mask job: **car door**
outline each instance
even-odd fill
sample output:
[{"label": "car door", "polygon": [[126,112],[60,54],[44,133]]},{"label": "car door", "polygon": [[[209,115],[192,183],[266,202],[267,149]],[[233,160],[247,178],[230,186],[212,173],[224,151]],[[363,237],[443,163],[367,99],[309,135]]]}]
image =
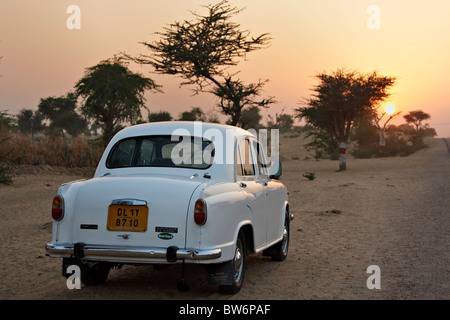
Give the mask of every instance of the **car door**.
[{"label": "car door", "polygon": [[280,189],[281,185],[279,181],[271,179],[269,173],[269,162],[262,146],[257,140],[253,140],[252,144],[255,155],[255,159],[257,171],[257,180],[262,186],[264,190],[265,202],[265,210],[267,227],[266,232],[266,240],[268,244],[279,238],[281,234],[282,224],[281,209],[283,205],[281,199],[282,199],[281,194],[282,190]]},{"label": "car door", "polygon": [[249,138],[241,138],[238,142],[236,150],[236,180],[241,190],[246,196],[247,205],[249,206],[253,214],[253,228],[255,245],[256,249],[265,245],[267,240],[266,235],[267,225],[265,189],[263,184],[258,180],[257,173],[257,168],[254,159],[254,157]]}]

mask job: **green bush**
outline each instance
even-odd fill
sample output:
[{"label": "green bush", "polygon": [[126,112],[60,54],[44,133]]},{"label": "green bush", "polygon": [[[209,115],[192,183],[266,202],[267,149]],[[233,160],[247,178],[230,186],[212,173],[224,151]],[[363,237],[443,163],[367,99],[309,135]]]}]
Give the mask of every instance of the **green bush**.
[{"label": "green bush", "polygon": [[379,144],[377,143],[372,143],[370,144],[363,144],[357,145],[357,146],[352,152],[351,150],[351,155],[356,158],[362,159],[371,158],[379,154]]},{"label": "green bush", "polygon": [[8,164],[2,165],[4,164],[0,164],[0,183],[3,184],[10,184],[14,181],[12,179],[11,166]]},{"label": "green bush", "polygon": [[314,180],[315,178],[315,173],[313,172],[307,172],[303,174],[303,177],[307,178],[309,180]]},{"label": "green bush", "polygon": [[378,132],[374,126],[370,124],[366,124],[366,127],[361,127],[353,133],[352,140],[356,142],[356,148],[350,153],[356,158],[386,157],[387,156],[407,156],[417,151],[426,147],[424,139],[427,136],[424,130],[416,131],[412,125],[404,124],[398,126],[392,125],[387,128],[385,135],[385,148],[380,153]]}]

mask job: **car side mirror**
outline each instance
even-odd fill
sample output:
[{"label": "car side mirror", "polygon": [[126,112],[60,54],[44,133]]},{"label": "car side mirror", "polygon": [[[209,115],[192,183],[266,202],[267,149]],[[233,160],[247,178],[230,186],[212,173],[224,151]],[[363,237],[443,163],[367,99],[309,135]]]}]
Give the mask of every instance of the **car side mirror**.
[{"label": "car side mirror", "polygon": [[269,175],[270,179],[279,179],[282,173],[282,166],[280,161],[272,161],[271,165],[269,169]]}]

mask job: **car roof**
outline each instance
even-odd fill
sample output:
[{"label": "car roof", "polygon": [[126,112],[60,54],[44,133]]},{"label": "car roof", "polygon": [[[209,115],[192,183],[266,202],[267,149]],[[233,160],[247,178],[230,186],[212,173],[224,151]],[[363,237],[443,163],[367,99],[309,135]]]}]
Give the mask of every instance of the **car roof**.
[{"label": "car roof", "polygon": [[[235,141],[241,137],[257,137],[251,132],[238,127],[222,124],[201,122],[179,121],[170,121],[164,122],[149,123],[131,126],[124,129],[119,132],[111,139],[102,156],[96,170],[95,177],[102,176],[110,171],[105,165],[107,157],[114,145],[120,140],[132,137],[158,135],[169,135],[184,136],[201,137],[213,141],[214,145],[217,149],[215,158],[221,160],[220,164],[214,164],[207,170],[213,177],[228,181],[234,178],[234,163],[228,163],[229,151],[234,150]],[[139,173],[148,172],[172,172],[174,168],[153,167],[139,167],[135,168],[127,168],[126,171]],[[197,169],[184,169],[178,168],[179,170],[192,171],[192,175]],[[231,157],[234,162],[234,152]]]},{"label": "car roof", "polygon": [[217,130],[216,133],[220,132],[224,138],[227,134],[234,137],[241,136],[255,136],[250,132],[238,127],[222,124],[197,121],[168,121],[166,122],[158,122],[141,124],[128,127],[122,130],[112,139],[115,142],[124,138],[133,136],[158,135],[179,135],[188,134],[192,136],[202,137],[209,129],[211,135],[211,130]]}]

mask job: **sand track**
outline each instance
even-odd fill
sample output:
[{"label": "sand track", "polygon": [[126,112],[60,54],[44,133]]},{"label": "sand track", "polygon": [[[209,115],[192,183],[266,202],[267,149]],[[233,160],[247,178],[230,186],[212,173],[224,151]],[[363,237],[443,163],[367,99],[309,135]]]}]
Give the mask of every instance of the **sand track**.
[{"label": "sand track", "polygon": [[[82,286],[81,290],[69,290],[61,273],[61,260],[45,256],[44,247],[51,235],[50,210],[51,200],[60,184],[83,177],[85,172],[70,172],[49,168],[23,168],[12,186],[0,186],[0,240],[2,244],[0,251],[1,265],[0,299],[444,299],[450,299],[450,160],[447,140],[434,139],[428,148],[410,156],[359,160],[349,159],[347,172],[337,172],[337,163],[332,161],[304,159],[298,139],[282,139],[281,153],[284,157],[282,181],[289,187],[291,212],[296,216],[291,226],[291,245],[288,259],[280,263],[258,255],[249,257],[244,287],[237,295],[231,296],[218,293],[215,287],[207,285],[204,270],[199,266],[187,266],[186,274],[191,290],[182,293],[175,288],[182,273],[179,265],[155,271],[151,266],[126,266],[120,270],[113,270],[105,284],[93,287]],[[370,275],[366,271],[369,265],[379,265],[381,273],[381,289],[369,290],[365,284]],[[310,182],[301,175],[305,172],[315,172],[316,179]]]}]

